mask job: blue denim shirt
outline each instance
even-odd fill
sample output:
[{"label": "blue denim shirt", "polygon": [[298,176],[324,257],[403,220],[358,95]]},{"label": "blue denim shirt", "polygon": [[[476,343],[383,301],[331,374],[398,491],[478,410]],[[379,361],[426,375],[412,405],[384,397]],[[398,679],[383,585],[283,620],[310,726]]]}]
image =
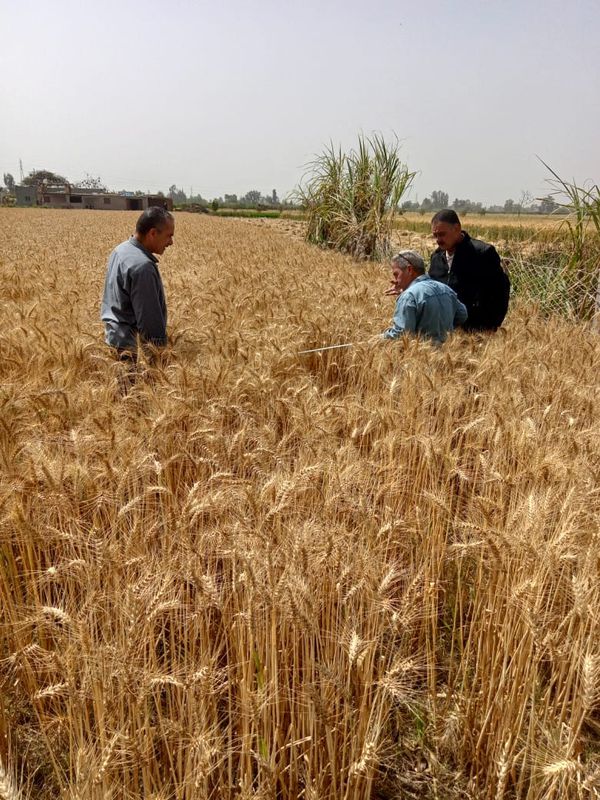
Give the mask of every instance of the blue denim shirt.
[{"label": "blue denim shirt", "polygon": [[116,247],[109,259],[101,310],[101,317],[105,325],[105,339],[107,344],[117,348],[135,350],[137,346],[137,333],[142,340],[160,346],[166,345],[167,341],[166,329],[167,311],[163,285],[157,265],[157,258],[142,246],[134,236]]},{"label": "blue denim shirt", "polygon": [[406,332],[417,334],[427,337],[440,344],[446,340],[448,332],[452,331],[456,325],[463,324],[467,318],[467,310],[459,300],[455,292],[446,285],[434,280],[425,274],[416,278],[398,297],[391,327],[381,335],[386,339],[394,339]]}]

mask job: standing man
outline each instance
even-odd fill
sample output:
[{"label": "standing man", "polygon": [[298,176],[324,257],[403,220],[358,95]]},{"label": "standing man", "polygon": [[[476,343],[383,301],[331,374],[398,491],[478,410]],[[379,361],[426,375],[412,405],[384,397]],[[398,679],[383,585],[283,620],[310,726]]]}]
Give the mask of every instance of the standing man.
[{"label": "standing man", "polygon": [[386,294],[399,295],[396,306],[391,327],[381,335],[385,339],[395,339],[406,333],[418,334],[430,339],[437,344],[442,344],[456,325],[463,324],[467,318],[467,310],[450,287],[434,280],[425,273],[425,263],[419,254],[414,251],[409,250],[398,253],[392,260],[392,277],[391,286]]},{"label": "standing man", "polygon": [[162,207],[154,206],[145,210],[137,220],[135,235],[116,247],[109,258],[100,317],[105,324],[105,342],[116,350],[120,357],[135,361],[137,353],[138,336],[142,343],[162,347],[167,344],[166,324],[167,312],[164,290],[155,255],[162,255],[167,247],[173,245],[174,221],[172,214]]},{"label": "standing man", "polygon": [[464,326],[466,330],[479,331],[494,331],[502,324],[508,308],[510,289],[510,280],[501,265],[500,257],[493,246],[482,241],[471,238],[467,232],[462,230],[459,218],[454,210],[446,209],[435,214],[431,223],[433,236],[438,246],[432,255],[429,270],[430,277],[451,287],[468,310],[468,320]]}]

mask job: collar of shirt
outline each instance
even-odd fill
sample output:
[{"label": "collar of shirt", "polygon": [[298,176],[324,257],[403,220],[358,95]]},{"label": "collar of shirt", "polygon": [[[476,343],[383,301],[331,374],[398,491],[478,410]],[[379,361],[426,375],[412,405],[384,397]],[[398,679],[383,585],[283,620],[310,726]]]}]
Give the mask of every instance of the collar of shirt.
[{"label": "collar of shirt", "polygon": [[152,261],[156,264],[158,263],[158,260],[154,254],[149,251],[137,240],[135,236],[131,236],[129,241],[132,244],[143,252]]}]

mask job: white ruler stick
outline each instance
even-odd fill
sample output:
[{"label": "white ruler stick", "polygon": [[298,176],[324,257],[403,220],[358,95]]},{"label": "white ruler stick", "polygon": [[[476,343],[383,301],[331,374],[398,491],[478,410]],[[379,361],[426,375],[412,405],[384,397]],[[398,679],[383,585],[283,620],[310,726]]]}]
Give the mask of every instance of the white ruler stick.
[{"label": "white ruler stick", "polygon": [[327,346],[297,352],[297,355],[300,355],[313,353],[326,351],[336,349],[348,348],[358,344],[363,344],[366,342],[360,342],[356,343],[349,343],[339,344]]}]

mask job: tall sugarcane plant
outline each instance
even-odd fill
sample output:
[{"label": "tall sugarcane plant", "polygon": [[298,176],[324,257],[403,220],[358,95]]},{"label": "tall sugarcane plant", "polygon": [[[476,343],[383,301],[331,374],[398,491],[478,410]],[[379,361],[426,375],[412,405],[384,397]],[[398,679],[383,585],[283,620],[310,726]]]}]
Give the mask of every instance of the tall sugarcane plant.
[{"label": "tall sugarcane plant", "polygon": [[573,292],[578,318],[583,319],[595,318],[596,323],[600,323],[600,189],[597,184],[585,188],[563,179],[547,164],[539,159],[554,177],[549,181],[554,188],[553,194],[561,201],[557,204],[569,213],[564,222],[569,234],[570,248],[566,269],[571,278],[575,288]]},{"label": "tall sugarcane plant", "polygon": [[399,203],[415,176],[401,160],[399,153],[400,147],[398,140],[389,145],[380,134],[369,137],[359,135],[357,148],[346,153],[331,144],[310,163],[296,195],[308,214],[307,239],[316,244],[348,253],[359,259],[375,259],[389,256],[391,231]]}]

